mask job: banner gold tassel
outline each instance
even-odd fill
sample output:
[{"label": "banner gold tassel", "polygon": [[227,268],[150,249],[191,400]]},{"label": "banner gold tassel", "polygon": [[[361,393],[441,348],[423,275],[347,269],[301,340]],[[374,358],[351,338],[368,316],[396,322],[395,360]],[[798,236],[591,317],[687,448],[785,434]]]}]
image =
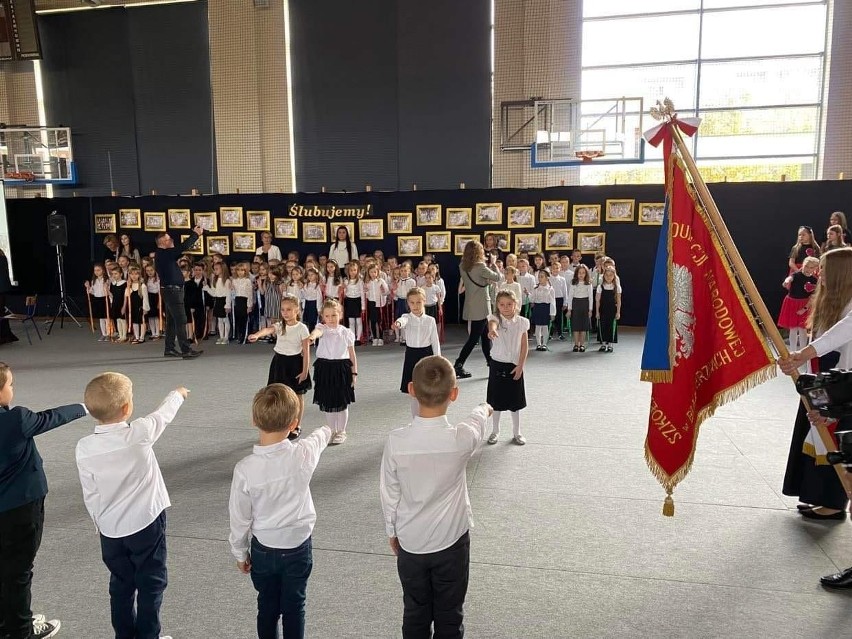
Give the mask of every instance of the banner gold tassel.
[{"label": "banner gold tassel", "polygon": [[672,491],[668,489],[666,498],[665,498],[662,512],[663,516],[668,517],[674,517],[674,502],[672,496]]}]

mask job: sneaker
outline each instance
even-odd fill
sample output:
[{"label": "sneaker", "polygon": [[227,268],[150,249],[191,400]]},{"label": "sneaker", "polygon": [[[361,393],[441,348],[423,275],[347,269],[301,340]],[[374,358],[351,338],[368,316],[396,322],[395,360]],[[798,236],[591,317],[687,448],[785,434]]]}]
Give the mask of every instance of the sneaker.
[{"label": "sneaker", "polygon": [[498,434],[492,432],[489,436],[487,440],[487,443],[492,445],[497,443],[498,439]]},{"label": "sneaker", "polygon": [[384,346],[384,342],[383,339],[378,339],[377,341],[377,345],[380,346]]},{"label": "sneaker", "polygon": [[36,616],[33,621],[33,637],[37,639],[47,639],[56,636],[59,632],[62,623],[57,619],[48,621],[43,618],[43,616]]},{"label": "sneaker", "polygon": [[514,436],[512,440],[514,444],[521,446],[525,445],[526,441],[524,437],[521,434]]},{"label": "sneaker", "polygon": [[101,342],[106,342],[110,340],[110,338],[105,336],[102,336],[96,341]]},{"label": "sneaker", "polygon": [[334,443],[339,444],[341,444],[345,442],[347,438],[347,435],[345,431],[341,431],[337,433],[336,432]]},{"label": "sneaker", "polygon": [[372,339],[371,342],[371,346],[376,347],[377,345],[377,341],[376,339]]}]

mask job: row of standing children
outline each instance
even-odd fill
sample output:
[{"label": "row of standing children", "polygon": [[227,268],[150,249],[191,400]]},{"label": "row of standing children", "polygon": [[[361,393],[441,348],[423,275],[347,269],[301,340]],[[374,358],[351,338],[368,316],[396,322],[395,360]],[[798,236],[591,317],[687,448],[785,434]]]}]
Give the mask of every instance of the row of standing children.
[{"label": "row of standing children", "polygon": [[[142,265],[129,262],[125,268],[115,261],[94,265],[92,278],[83,283],[89,300],[90,318],[94,332],[96,319],[100,332],[99,342],[113,341],[140,344],[145,341],[146,332],[150,331],[152,339],[160,339],[163,321],[159,279],[152,263],[144,261]],[[128,327],[133,331],[133,337],[128,337]]]}]

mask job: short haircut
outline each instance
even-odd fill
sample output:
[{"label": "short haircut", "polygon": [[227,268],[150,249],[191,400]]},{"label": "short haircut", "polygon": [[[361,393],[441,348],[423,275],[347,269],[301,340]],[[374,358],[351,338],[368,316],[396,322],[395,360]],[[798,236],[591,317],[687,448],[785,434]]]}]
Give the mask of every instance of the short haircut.
[{"label": "short haircut", "polygon": [[456,386],[456,375],[452,365],[449,360],[441,356],[429,356],[419,361],[414,368],[412,379],[415,396],[420,404],[426,407],[436,407],[448,402],[451,392]]},{"label": "short haircut", "polygon": [[252,417],[254,425],[262,431],[270,433],[275,432],[285,432],[298,417],[298,398],[292,389],[280,383],[273,383],[259,390],[254,397],[252,407]]},{"label": "short haircut", "polygon": [[421,296],[425,301],[425,294],[424,290],[420,287],[414,287],[409,290],[406,296],[406,300],[414,296]]},{"label": "short haircut", "polygon": [[4,362],[0,362],[0,389],[4,388],[8,380],[11,369],[9,365]]},{"label": "short haircut", "polygon": [[[807,256],[803,261],[803,266],[811,266],[818,270],[820,263],[819,258],[812,256]],[[2,384],[0,384],[0,388],[2,388]]]},{"label": "short haircut", "polygon": [[105,372],[92,379],[86,387],[84,394],[84,400],[86,407],[94,418],[101,422],[109,423],[118,419],[122,416],[122,407],[132,401],[132,381],[126,376],[120,373],[112,372]]},{"label": "short haircut", "polygon": [[167,232],[160,232],[155,235],[155,242],[159,242],[160,239],[169,235]]}]

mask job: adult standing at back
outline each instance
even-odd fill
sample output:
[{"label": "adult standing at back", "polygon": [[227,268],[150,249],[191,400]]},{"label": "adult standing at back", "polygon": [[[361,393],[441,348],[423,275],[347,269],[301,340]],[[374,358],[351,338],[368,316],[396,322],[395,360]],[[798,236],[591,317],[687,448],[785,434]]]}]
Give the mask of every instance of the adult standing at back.
[{"label": "adult standing at back", "polygon": [[265,255],[267,264],[271,260],[275,260],[282,261],[282,255],[280,249],[272,243],[273,235],[267,231],[261,234],[262,245],[256,249],[256,255]]},{"label": "adult standing at back", "polygon": [[[465,292],[465,297],[462,318],[470,323],[470,333],[454,365],[457,378],[469,378],[472,374],[464,369],[464,364],[472,351],[477,341],[480,340],[484,357],[489,365],[491,345],[487,335],[487,318],[491,311],[491,303],[489,285],[501,280],[500,273],[486,265],[484,247],[479,241],[474,241],[466,243],[460,266],[460,276]],[[493,266],[496,258],[489,256],[489,264]]]},{"label": "adult standing at back", "polygon": [[837,225],[841,226],[842,230],[843,242],[847,245],[852,244],[852,237],[849,230],[846,216],[844,212],[840,211],[835,211],[830,215],[829,225]]},{"label": "adult standing at back", "polygon": [[[160,279],[161,298],[165,313],[165,349],[164,356],[191,359],[201,354],[201,350],[192,350],[186,332],[187,321],[184,300],[184,278],[177,263],[183,252],[189,249],[203,233],[204,229],[197,225],[185,241],[176,247],[170,234],[165,231],[156,235],[155,266]],[[177,338],[177,349],[175,344]]]},{"label": "adult standing at back", "polygon": [[349,233],[348,228],[344,226],[338,226],[335,235],[335,242],[330,246],[328,259],[333,260],[344,270],[346,265],[350,262],[358,260],[359,257],[356,245],[351,239]]}]

